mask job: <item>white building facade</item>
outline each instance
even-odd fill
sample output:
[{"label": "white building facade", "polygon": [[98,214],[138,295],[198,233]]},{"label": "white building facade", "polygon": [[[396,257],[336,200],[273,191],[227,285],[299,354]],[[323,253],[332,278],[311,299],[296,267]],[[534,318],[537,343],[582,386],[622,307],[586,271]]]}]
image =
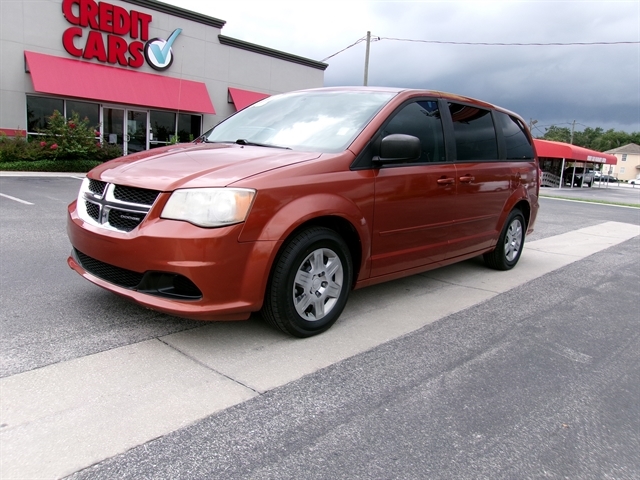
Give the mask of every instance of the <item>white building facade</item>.
[{"label": "white building facade", "polygon": [[224,21],[151,0],[1,0],[0,6],[0,132],[11,135],[17,133],[33,136],[46,125],[47,117],[57,110],[69,117],[75,112],[99,128],[103,140],[121,146],[125,154],[165,145],[174,141],[189,141],[241,108],[267,96],[288,91],[323,86],[326,64],[222,35]]}]

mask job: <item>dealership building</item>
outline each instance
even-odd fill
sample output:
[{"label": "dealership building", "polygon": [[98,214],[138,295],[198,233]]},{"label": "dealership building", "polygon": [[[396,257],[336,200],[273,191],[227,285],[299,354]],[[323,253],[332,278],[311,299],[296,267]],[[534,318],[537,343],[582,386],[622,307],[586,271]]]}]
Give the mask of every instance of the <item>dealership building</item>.
[{"label": "dealership building", "polygon": [[93,126],[99,125],[103,141],[119,145],[126,154],[157,147],[175,141],[189,141],[238,110],[262,98],[278,93],[323,85],[326,64],[222,35],[225,21],[151,0],[102,1],[92,0],[3,0],[0,5],[0,131],[12,135],[18,132],[34,137],[45,126],[47,117],[57,110],[69,117],[76,112]]}]

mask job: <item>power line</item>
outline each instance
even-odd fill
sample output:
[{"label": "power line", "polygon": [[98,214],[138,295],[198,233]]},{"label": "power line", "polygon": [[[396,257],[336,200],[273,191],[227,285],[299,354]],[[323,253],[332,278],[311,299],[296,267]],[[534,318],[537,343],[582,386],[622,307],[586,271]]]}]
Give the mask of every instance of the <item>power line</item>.
[{"label": "power line", "polygon": [[[526,43],[513,43],[491,42],[466,42],[448,41],[430,40],[412,39],[389,37],[372,36],[370,41],[380,41],[385,40],[407,42],[432,44],[451,45],[482,46],[572,46],[593,46],[602,45],[606,46],[615,45],[635,45],[640,44],[640,41],[626,41],[604,42],[558,42],[540,43],[536,42]],[[366,40],[366,37],[360,37],[356,42],[321,60],[323,62],[349,49]]]},{"label": "power line", "polygon": [[421,43],[437,44],[460,45],[485,46],[582,46],[605,45],[640,44],[640,41],[627,41],[605,42],[569,42],[529,43],[512,43],[490,42],[462,42],[448,41],[428,40],[410,39],[387,37],[376,37],[380,40],[386,40]]},{"label": "power line", "polygon": [[[366,40],[366,36],[363,36],[352,44],[333,54],[320,61],[323,62],[349,49],[362,42]],[[375,37],[371,36],[371,41],[379,41],[381,37]]]}]

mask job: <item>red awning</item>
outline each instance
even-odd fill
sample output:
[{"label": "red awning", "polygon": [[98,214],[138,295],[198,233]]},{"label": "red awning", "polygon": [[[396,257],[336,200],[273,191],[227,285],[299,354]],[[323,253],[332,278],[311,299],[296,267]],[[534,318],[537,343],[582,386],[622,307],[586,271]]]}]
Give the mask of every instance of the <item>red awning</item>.
[{"label": "red awning", "polygon": [[159,108],[197,113],[216,114],[206,87],[204,83],[101,65],[84,61],[64,58],[32,52],[24,51],[35,90],[39,92],[107,102],[143,106],[149,108]]},{"label": "red awning", "polygon": [[245,90],[229,87],[228,89],[230,97],[238,111],[258,101],[271,96],[268,94],[262,93]]},{"label": "red awning", "polygon": [[617,158],[615,155],[607,154],[581,147],[565,143],[538,139],[534,139],[536,151],[539,158],[553,158],[564,159],[568,161],[575,161],[604,164],[617,165]]}]

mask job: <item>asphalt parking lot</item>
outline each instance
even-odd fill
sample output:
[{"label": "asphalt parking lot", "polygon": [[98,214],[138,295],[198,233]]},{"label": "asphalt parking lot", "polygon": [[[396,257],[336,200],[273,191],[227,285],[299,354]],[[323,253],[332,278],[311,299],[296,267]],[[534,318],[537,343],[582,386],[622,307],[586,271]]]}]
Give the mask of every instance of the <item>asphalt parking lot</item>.
[{"label": "asphalt parking lot", "polygon": [[562,197],[570,199],[582,199],[596,202],[598,201],[615,203],[640,205],[640,186],[630,185],[626,183],[601,183],[595,182],[592,187],[576,187],[572,188],[568,187],[559,188],[542,188],[541,195],[556,197]]},{"label": "asphalt parking lot", "polygon": [[[303,478],[639,478],[640,338],[638,307],[640,303],[640,209],[543,198],[536,231],[528,240],[520,265],[507,274],[489,271],[477,259],[353,293],[342,319],[328,332],[312,339],[294,340],[269,329],[256,317],[247,322],[205,324],[172,318],[134,306],[82,280],[65,265],[69,247],[64,228],[66,206],[75,196],[81,180],[71,177],[0,177],[0,275],[2,287],[0,358],[2,478]],[[640,204],[640,189],[610,186],[559,193],[618,203]]]}]

